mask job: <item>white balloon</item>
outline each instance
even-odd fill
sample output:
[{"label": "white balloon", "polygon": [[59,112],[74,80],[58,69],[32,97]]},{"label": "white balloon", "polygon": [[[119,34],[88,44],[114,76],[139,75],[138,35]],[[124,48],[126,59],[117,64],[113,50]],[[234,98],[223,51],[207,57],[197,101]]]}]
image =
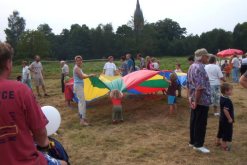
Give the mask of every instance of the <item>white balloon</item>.
[{"label": "white balloon", "polygon": [[49,122],[46,126],[47,131],[47,135],[49,136],[55,133],[58,129],[60,125],[61,121],[61,117],[59,112],[55,107],[49,106],[45,106],[41,107],[42,110]]}]

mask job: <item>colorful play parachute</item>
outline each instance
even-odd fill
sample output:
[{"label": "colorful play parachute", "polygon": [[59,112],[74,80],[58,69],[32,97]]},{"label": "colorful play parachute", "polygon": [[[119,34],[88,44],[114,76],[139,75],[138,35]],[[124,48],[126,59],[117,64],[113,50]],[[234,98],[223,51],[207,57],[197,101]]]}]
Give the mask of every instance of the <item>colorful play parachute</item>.
[{"label": "colorful play parachute", "polygon": [[[172,71],[158,71],[144,70],[140,70],[131,73],[123,77],[116,76],[112,77],[101,75],[99,78],[95,77],[91,77],[87,79],[85,79],[84,84],[84,88],[85,98],[88,102],[96,98],[103,96],[109,92],[110,90],[117,89],[123,92],[133,93],[134,94],[143,94],[155,92],[160,91],[165,89],[169,86],[168,82],[164,81],[163,77],[165,76],[168,80]],[[185,85],[186,83],[186,79],[187,75],[184,73],[177,73],[178,77],[178,81],[181,85]]]},{"label": "colorful play parachute", "polygon": [[187,82],[187,74],[182,72],[178,72],[176,73],[178,77],[178,81],[181,86],[185,87]]},{"label": "colorful play parachute", "polygon": [[108,82],[105,83],[108,88],[111,89],[117,89],[123,92],[128,92],[136,94],[140,94],[149,93],[161,90],[167,88],[169,84],[165,81],[163,80],[163,76],[159,74],[161,72],[159,71],[141,70],[139,71],[133,72],[125,76],[115,80]]},{"label": "colorful play parachute", "polygon": [[110,90],[99,78],[95,77],[91,77],[84,80],[84,92],[86,101],[90,101],[102,96],[103,96],[109,92]]}]

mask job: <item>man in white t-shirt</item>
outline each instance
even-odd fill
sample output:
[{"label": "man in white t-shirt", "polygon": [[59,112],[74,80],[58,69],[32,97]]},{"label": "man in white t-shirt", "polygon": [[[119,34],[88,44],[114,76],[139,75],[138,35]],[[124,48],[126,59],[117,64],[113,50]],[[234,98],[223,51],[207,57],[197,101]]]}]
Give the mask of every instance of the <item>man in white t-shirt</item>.
[{"label": "man in white t-shirt", "polygon": [[233,57],[231,64],[232,63],[233,66],[232,71],[232,76],[233,82],[238,83],[239,81],[239,74],[240,62],[237,56],[238,55],[234,55],[234,59]]},{"label": "man in white t-shirt", "polygon": [[108,61],[109,62],[105,63],[103,70],[103,74],[105,74],[107,76],[115,76],[116,74],[117,69],[115,64],[113,62],[113,57],[111,56],[108,57]]},{"label": "man in white t-shirt", "polygon": [[32,89],[31,82],[31,76],[29,68],[27,65],[27,61],[22,61],[22,68],[23,66],[22,73],[22,83],[26,84],[30,89]]},{"label": "man in white t-shirt", "polygon": [[40,61],[40,58],[37,54],[35,57],[35,61],[29,66],[29,70],[33,73],[33,77],[35,84],[38,96],[42,96],[41,95],[39,91],[39,86],[43,86],[42,87],[44,93],[44,96],[48,96],[48,94],[46,92],[43,76],[43,69],[42,65]]},{"label": "man in white t-shirt", "polygon": [[219,113],[217,111],[217,107],[219,106],[220,94],[220,88],[221,80],[224,81],[225,81],[223,74],[220,68],[216,63],[216,58],[215,56],[211,56],[209,60],[209,64],[205,66],[205,69],[208,75],[210,84],[211,92],[211,99],[212,105],[214,109],[214,114],[215,116],[219,116]]}]

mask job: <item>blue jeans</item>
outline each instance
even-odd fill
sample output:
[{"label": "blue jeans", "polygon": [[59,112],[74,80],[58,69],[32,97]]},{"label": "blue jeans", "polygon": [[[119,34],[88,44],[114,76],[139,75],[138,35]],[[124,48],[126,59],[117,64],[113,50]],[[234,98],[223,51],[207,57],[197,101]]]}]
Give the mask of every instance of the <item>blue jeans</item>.
[{"label": "blue jeans", "polygon": [[30,89],[32,89],[31,80],[32,79],[23,79],[22,82],[27,85]]},{"label": "blue jeans", "polygon": [[232,72],[232,78],[233,82],[238,83],[239,81],[239,68],[233,67]]},{"label": "blue jeans", "polygon": [[47,154],[42,152],[41,152],[44,156],[47,161],[47,165],[61,165],[60,161],[54,158],[53,158]]}]

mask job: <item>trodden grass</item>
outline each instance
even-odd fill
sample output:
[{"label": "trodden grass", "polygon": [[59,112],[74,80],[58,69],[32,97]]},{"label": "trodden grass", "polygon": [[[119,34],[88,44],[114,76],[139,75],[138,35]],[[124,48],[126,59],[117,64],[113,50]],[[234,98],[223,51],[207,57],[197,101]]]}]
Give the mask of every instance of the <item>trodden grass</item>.
[{"label": "trodden grass", "polygon": [[[246,152],[247,154],[247,135],[246,124],[247,117],[246,106],[246,91],[238,86],[234,86],[235,93],[233,97],[233,102],[235,103],[236,119],[234,126],[234,135],[232,147],[232,151],[228,152],[223,151],[214,145],[216,135],[218,126],[218,118],[214,117],[212,110],[209,113],[206,140],[205,145],[211,150],[211,154],[205,155],[197,152],[188,146],[189,134],[189,110],[187,100],[184,98],[178,99],[178,109],[173,115],[169,115],[166,96],[160,94],[156,95],[137,96],[131,95],[126,97],[123,102],[124,116],[124,123],[117,125],[111,125],[111,104],[108,97],[104,97],[88,104],[88,108],[87,115],[89,120],[93,125],[89,127],[84,127],[80,126],[76,108],[76,104],[73,104],[76,110],[71,110],[65,106],[64,100],[59,88],[52,88],[59,85],[59,80],[48,80],[48,91],[51,96],[47,98],[43,97],[38,99],[41,105],[51,105],[56,107],[60,112],[62,116],[62,123],[56,138],[60,140],[66,149],[70,157],[72,164],[77,165],[87,164],[91,165],[134,164],[160,165],[164,164],[173,165],[181,164],[182,165],[220,165],[224,164],[229,165],[245,165],[247,161]],[[185,92],[182,96],[185,97]]]},{"label": "trodden grass", "polygon": [[[73,104],[74,110],[67,108],[60,87],[59,73],[51,72],[45,77],[52,77],[45,80],[49,97],[36,98],[42,106],[49,105],[56,107],[61,113],[62,121],[58,134],[54,137],[60,141],[68,152],[72,165],[127,165],[141,164],[148,165],[242,165],[247,165],[247,115],[246,90],[238,85],[234,85],[234,94],[232,98],[235,109],[236,122],[234,124],[234,131],[232,149],[230,152],[226,152],[215,146],[214,144],[218,126],[218,118],[213,116],[212,110],[210,110],[208,120],[207,132],[205,140],[205,145],[211,150],[211,154],[202,154],[197,152],[188,146],[189,134],[189,122],[190,114],[185,91],[183,90],[183,98],[178,98],[178,109],[173,115],[169,115],[166,95],[161,94],[155,95],[129,95],[123,99],[124,119],[124,123],[117,125],[111,125],[111,104],[109,98],[106,96],[95,101],[87,104],[87,116],[92,126],[86,127],[79,126],[79,119],[77,109],[77,105]],[[162,60],[162,66],[167,66],[167,69],[174,69],[175,60],[171,58]],[[91,68],[91,66],[102,68],[103,62],[101,66],[85,63],[86,73],[96,68]],[[186,58],[182,61],[186,62]]]}]

